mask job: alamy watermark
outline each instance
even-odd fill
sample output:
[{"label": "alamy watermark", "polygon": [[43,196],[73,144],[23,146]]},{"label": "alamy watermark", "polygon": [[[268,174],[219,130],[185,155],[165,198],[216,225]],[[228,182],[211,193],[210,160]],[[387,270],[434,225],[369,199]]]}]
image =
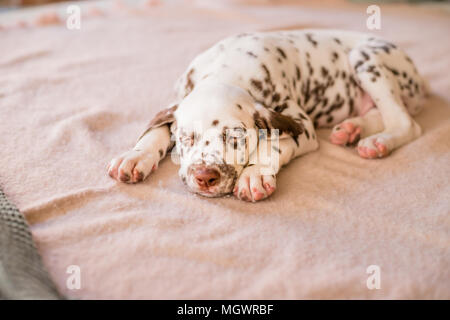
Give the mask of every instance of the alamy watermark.
[{"label": "alamy watermark", "polygon": [[66,273],[70,275],[67,277],[66,284],[67,289],[72,290],[77,290],[81,289],[81,268],[77,265],[71,265],[67,267],[66,272]]},{"label": "alamy watermark", "polygon": [[370,15],[367,19],[366,22],[366,27],[370,30],[380,30],[381,28],[381,10],[379,6],[377,5],[371,5],[367,7],[366,12],[366,13]]},{"label": "alamy watermark", "polygon": [[377,265],[371,265],[367,267],[366,272],[366,273],[370,275],[367,279],[366,281],[366,285],[369,290],[380,289],[381,289],[381,270],[379,266]]},{"label": "alamy watermark", "polygon": [[69,5],[66,11],[69,16],[66,20],[66,25],[67,29],[72,30],[80,30],[81,28],[81,10],[80,6],[76,5]]}]

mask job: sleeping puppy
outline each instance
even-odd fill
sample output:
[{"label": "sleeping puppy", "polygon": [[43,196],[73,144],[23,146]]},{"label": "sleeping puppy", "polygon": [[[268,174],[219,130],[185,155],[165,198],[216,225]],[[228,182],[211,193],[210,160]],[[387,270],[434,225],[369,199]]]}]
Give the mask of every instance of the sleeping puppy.
[{"label": "sleeping puppy", "polygon": [[208,197],[217,197],[232,193],[241,200],[256,201],[269,197],[276,190],[276,175],[282,166],[294,158],[319,148],[315,128],[334,127],[330,137],[332,143],[344,146],[356,146],[360,156],[369,159],[385,157],[393,150],[417,138],[422,130],[410,116],[420,112],[427,89],[425,81],[418,73],[410,58],[393,44],[370,35],[336,30],[304,30],[262,33],[242,34],[223,40],[195,58],[177,83],[177,101],[156,115],[133,149],[112,160],[108,167],[109,175],[120,182],[136,183],[144,180],[173,147],[172,159],[180,163],[179,175],[190,191]]}]

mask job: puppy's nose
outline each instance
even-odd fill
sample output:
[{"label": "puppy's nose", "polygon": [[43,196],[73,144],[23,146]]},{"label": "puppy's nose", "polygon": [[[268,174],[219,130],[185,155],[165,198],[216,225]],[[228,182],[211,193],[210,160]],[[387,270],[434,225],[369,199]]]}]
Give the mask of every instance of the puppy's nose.
[{"label": "puppy's nose", "polygon": [[197,184],[202,187],[208,187],[216,185],[219,182],[220,178],[220,174],[217,170],[208,168],[201,167],[196,169],[194,173],[194,177],[196,181]]}]

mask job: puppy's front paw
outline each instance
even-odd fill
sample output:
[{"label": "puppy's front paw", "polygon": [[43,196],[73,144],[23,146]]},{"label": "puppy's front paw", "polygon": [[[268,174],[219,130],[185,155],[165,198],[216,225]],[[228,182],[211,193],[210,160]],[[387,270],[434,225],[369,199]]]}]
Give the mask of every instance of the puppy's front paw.
[{"label": "puppy's front paw", "polygon": [[141,151],[131,150],[112,160],[108,166],[108,174],[113,178],[119,181],[127,183],[135,183],[143,181],[150,173],[157,169],[158,163],[160,159],[159,155],[156,152],[155,154]]},{"label": "puppy's front paw", "polygon": [[233,191],[234,195],[240,200],[256,202],[257,201],[262,200],[268,197],[275,191],[276,187],[276,180],[275,175],[261,175],[261,168],[257,165],[253,165],[244,169],[237,182]]}]

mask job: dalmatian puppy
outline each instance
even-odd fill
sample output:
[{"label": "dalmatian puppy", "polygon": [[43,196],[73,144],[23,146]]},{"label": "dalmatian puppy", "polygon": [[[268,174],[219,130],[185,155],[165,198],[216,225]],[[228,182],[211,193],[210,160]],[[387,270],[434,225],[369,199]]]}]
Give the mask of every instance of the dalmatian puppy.
[{"label": "dalmatian puppy", "polygon": [[141,182],[157,168],[159,163],[173,146],[180,165],[179,175],[190,191],[208,197],[217,197],[232,193],[240,200],[257,201],[269,197],[276,190],[276,175],[280,168],[294,158],[319,148],[315,128],[333,127],[330,139],[332,143],[342,146],[355,146],[359,155],[366,160],[387,157],[390,152],[420,136],[422,130],[410,115],[418,114],[429,88],[409,57],[392,43],[371,35],[345,31],[311,30],[240,34],[221,41],[195,58],[177,83],[177,100],[155,116],[133,149],[112,160],[108,167],[109,175],[120,182],[133,183]]}]

